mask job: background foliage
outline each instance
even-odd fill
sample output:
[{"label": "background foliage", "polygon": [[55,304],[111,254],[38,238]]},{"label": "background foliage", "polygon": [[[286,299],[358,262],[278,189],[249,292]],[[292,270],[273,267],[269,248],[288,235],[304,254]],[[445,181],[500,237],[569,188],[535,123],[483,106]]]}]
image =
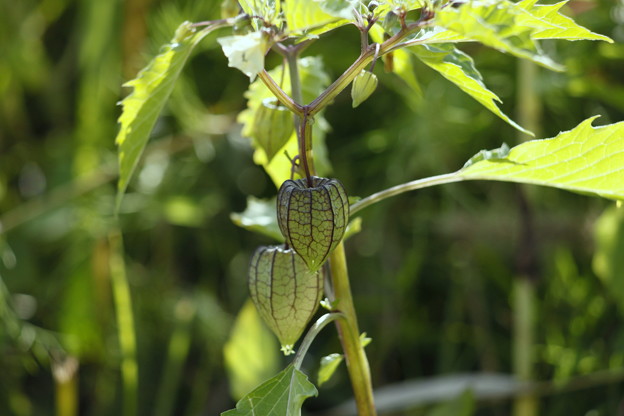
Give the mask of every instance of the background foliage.
[{"label": "background foliage", "polygon": [[[276,193],[270,178],[253,162],[251,145],[241,136],[235,115],[244,108],[248,77],[232,69],[215,41],[203,40],[176,86],[164,117],[159,119],[144,158],[124,200],[118,221],[111,215],[115,202],[117,101],[127,93],[119,86],[135,75],[184,20],[197,21],[220,17],[219,2],[136,0],[98,2],[82,0],[0,2],[0,92],[0,415],[72,415],[72,406],[87,415],[129,414],[215,414],[232,407],[233,399],[251,389],[239,375],[259,372],[268,377],[286,366],[272,337],[249,335],[262,330],[252,318],[245,319],[247,262],[256,246],[269,241],[235,226],[228,215],[245,210],[247,194],[266,199]],[[512,372],[512,285],[517,276],[528,273],[537,281],[537,380],[574,381],[581,389],[560,392],[543,389],[542,412],[549,415],[610,415],[622,412],[624,353],[622,262],[623,214],[612,203],[549,189],[527,188],[529,207],[522,210],[516,185],[489,183],[461,183],[400,196],[362,212],[363,229],[346,244],[361,328],[374,340],[367,348],[375,386],[468,372]],[[365,196],[390,185],[455,170],[478,150],[512,142],[517,132],[426,66],[415,63],[420,95],[393,77],[355,110],[346,92],[324,114],[330,126],[327,142],[333,173],[353,195]],[[568,69],[565,73],[539,71],[540,137],[551,137],[598,113],[598,125],[624,120],[624,2],[610,0],[572,1],[564,11],[586,27],[615,39],[616,43],[566,42],[546,43],[547,52]],[[461,48],[474,57],[489,87],[503,99],[502,111],[514,116],[519,91],[517,59],[469,43]],[[323,56],[323,63],[333,78],[342,72],[359,54],[358,32],[346,25],[313,44],[305,54]],[[305,412],[321,414],[351,396],[344,367],[321,388],[320,398],[306,401]],[[324,331],[309,353],[317,358],[340,350],[333,331]],[[475,414],[509,414],[510,400],[474,403]],[[116,268],[123,259],[132,303],[119,303]],[[242,371],[226,370],[227,355],[252,357]],[[134,388],[122,392],[121,373],[138,367]],[[123,332],[132,317],[137,340]],[[307,359],[307,374],[316,373],[318,360]],[[429,409],[415,408],[393,414],[422,414]],[[469,403],[462,395],[446,409]],[[114,239],[120,231],[124,238],[123,252]],[[525,253],[535,253],[527,271]],[[270,68],[280,60],[269,54]],[[392,77],[377,69],[378,77]],[[262,338],[258,346],[247,341]]]}]

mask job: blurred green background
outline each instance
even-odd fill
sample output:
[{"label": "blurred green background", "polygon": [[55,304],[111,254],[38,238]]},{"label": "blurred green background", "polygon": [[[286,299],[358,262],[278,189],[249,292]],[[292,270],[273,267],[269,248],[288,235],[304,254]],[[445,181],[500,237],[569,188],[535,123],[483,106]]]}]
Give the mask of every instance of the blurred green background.
[{"label": "blurred green background", "polygon": [[[116,220],[112,215],[116,186],[117,101],[129,92],[120,85],[135,76],[183,20],[201,21],[220,17],[220,1],[164,0],[0,0],[0,415],[214,415],[232,407],[241,394],[288,363],[245,305],[247,262],[255,248],[270,241],[233,225],[228,215],[245,210],[247,195],[268,199],[277,192],[269,178],[252,160],[252,148],[234,120],[243,107],[248,78],[229,67],[212,34],[199,45],[156,128]],[[539,380],[539,414],[549,415],[624,415],[624,213],[611,202],[549,189],[526,188],[500,183],[463,183],[419,191],[385,201],[362,212],[363,230],[347,242],[350,275],[361,326],[373,340],[367,348],[375,385],[395,392],[409,380],[426,380],[407,396],[416,397],[433,377],[444,376],[442,399],[451,399],[458,374],[514,373],[514,349],[524,341],[513,329],[520,313],[514,302],[524,281],[534,292],[534,359],[532,379]],[[334,176],[342,181],[351,195],[363,196],[406,181],[456,170],[478,150],[523,141],[514,130],[424,65],[416,65],[420,96],[377,66],[381,84],[372,97],[354,111],[346,92],[325,112],[332,129],[326,139]],[[518,94],[530,87],[537,97],[538,137],[551,137],[593,115],[602,115],[595,125],[624,121],[624,2],[620,0],[573,1],[563,11],[591,30],[612,37],[616,43],[548,42],[543,47],[568,69],[566,73],[537,72],[534,88],[520,83],[518,60],[470,43],[461,48],[473,56],[488,86],[504,100],[503,111],[519,120]],[[477,415],[511,415],[515,387],[504,398],[490,399],[477,390],[444,408],[430,401],[396,400],[392,415],[471,414],[470,406]],[[320,56],[334,79],[358,56],[360,36],[354,27],[342,27],[313,44],[304,54]],[[304,414],[325,414],[352,396],[344,366],[304,407]],[[320,357],[340,350],[333,327],[317,338],[303,367],[315,381]]]}]

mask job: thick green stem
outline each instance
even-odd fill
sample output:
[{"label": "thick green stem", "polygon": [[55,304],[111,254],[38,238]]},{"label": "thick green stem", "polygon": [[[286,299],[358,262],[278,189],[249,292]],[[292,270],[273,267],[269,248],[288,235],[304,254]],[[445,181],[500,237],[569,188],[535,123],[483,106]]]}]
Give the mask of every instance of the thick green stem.
[{"label": "thick green stem", "polygon": [[344,318],[336,322],[354,394],[359,416],[377,416],[372,391],[372,385],[368,361],[361,341],[355,309],[351,292],[343,243],[341,242],[330,256],[331,279],[336,300],[337,310],[343,314]]}]

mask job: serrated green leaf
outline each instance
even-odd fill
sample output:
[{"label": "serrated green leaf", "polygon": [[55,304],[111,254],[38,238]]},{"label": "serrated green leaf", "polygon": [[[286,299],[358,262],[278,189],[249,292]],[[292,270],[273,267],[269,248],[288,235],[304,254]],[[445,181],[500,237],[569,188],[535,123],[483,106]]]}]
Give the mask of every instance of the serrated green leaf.
[{"label": "serrated green leaf", "polygon": [[229,410],[221,414],[223,416],[258,416],[262,415],[297,416],[301,415],[301,407],[306,398],[317,396],[318,392],[312,383],[310,383],[306,375],[299,370],[295,369],[293,365],[292,364],[272,378],[268,380],[241,399],[236,405],[236,409]]},{"label": "serrated green leaf", "polygon": [[[292,158],[298,154],[297,140],[295,131],[285,145],[269,162],[265,152],[252,141],[256,150],[253,157],[256,164],[263,166],[278,188],[284,180],[290,178],[292,165],[289,159],[285,156],[284,151]],[[320,57],[306,57],[299,60],[299,71],[301,80],[303,100],[309,102],[316,98],[329,84],[330,79],[325,71]],[[238,114],[237,121],[243,125],[242,134],[245,137],[253,138],[253,123],[256,112],[264,99],[274,97],[268,88],[259,79],[251,83],[245,95],[248,101],[247,108]],[[327,123],[321,115],[316,115],[313,133],[313,146],[315,150],[315,159],[317,174],[325,176],[329,173],[330,165],[325,152],[325,136],[328,129]],[[273,69],[268,73],[276,80],[283,80],[282,87],[286,93],[290,94],[290,79],[288,71],[282,76],[282,65]]]},{"label": "serrated green leaf", "polygon": [[525,133],[532,135],[533,134],[516,123],[501,111],[497,104],[501,102],[498,96],[488,89],[483,83],[481,75],[475,67],[472,58],[450,44],[440,44],[438,45],[419,45],[410,47],[406,49],[412,53],[425,64],[439,73],[458,87],[476,100],[493,113],[515,128]]},{"label": "serrated green leaf", "polygon": [[322,357],[320,361],[320,366],[318,374],[318,379],[317,383],[319,387],[330,379],[335,372],[342,361],[343,361],[344,357],[342,354],[334,353],[327,356]]},{"label": "serrated green leaf", "polygon": [[237,225],[245,229],[265,235],[279,242],[283,242],[284,238],[277,223],[276,214],[276,202],[275,198],[268,200],[261,200],[251,196],[247,198],[247,206],[242,213],[231,213],[229,218]]},{"label": "serrated green leaf", "polygon": [[482,150],[475,155],[466,162],[463,167],[464,169],[478,162],[485,160],[494,161],[506,159],[509,154],[510,150],[509,146],[505,143],[503,143],[500,148],[495,149],[491,150]]},{"label": "serrated green leaf", "polygon": [[458,7],[446,7],[437,11],[434,20],[435,25],[443,27],[464,37],[468,40],[473,40],[523,59],[528,59],[552,70],[562,70],[562,67],[543,54],[539,46],[534,40],[533,35],[541,31],[558,29],[556,25],[544,19],[534,16],[514,3],[504,0],[475,0],[460,4]]},{"label": "serrated green leaf", "polygon": [[284,0],[284,13],[289,35],[293,36],[312,35],[312,37],[316,37],[323,33],[335,28],[349,23],[349,20],[344,19],[331,14],[325,11],[320,2],[311,0]]},{"label": "serrated green leaf", "polygon": [[364,7],[365,7],[360,0],[312,0],[319,4],[322,9],[327,13],[333,16],[349,20],[353,20],[355,17],[354,11],[362,12]]},{"label": "serrated green leaf", "polygon": [[[514,5],[516,12],[523,11],[527,14],[515,14],[520,17],[520,22],[524,17],[524,23],[534,27],[529,36],[534,40],[552,39],[575,40],[600,40],[612,43],[613,41],[609,37],[595,33],[579,25],[572,19],[559,13],[560,9],[567,3],[567,0],[551,5],[537,5],[538,0],[522,0]],[[459,33],[440,26],[425,28],[415,35],[412,40],[418,40],[418,44],[427,44],[451,42],[461,42],[470,41],[470,38]],[[543,25],[541,29],[539,27]]]},{"label": "serrated green leaf", "polygon": [[544,20],[550,24],[557,26],[549,29],[539,30],[531,34],[533,39],[554,39],[577,40],[601,40],[613,43],[613,40],[606,36],[594,33],[579,25],[570,18],[558,12],[568,2],[567,0],[551,5],[537,5],[538,0],[523,0],[517,3],[517,6],[527,10],[534,17]]},{"label": "serrated green leaf", "polygon": [[133,92],[120,102],[123,109],[118,120],[121,126],[115,141],[118,146],[119,168],[119,176],[117,202],[117,209],[149,138],[150,133],[157,119],[172,91],[175,83],[183,67],[194,48],[206,35],[217,27],[210,27],[196,33],[190,22],[184,22],[179,26],[174,37],[171,42],[163,47],[159,55],[154,58],[135,78],[123,85],[133,88]]},{"label": "serrated green leaf", "polygon": [[512,148],[506,158],[494,160],[482,160],[458,171],[457,175],[466,179],[493,180],[533,184],[553,187],[586,194],[592,194],[607,198],[618,200],[624,200],[624,122],[593,128],[592,123],[596,116],[584,121],[575,128],[550,139],[530,141]]},{"label": "serrated green leaf", "polygon": [[406,12],[424,7],[425,7],[427,0],[381,0],[377,1],[378,5],[374,10],[374,16],[377,17],[386,16],[387,13],[391,11],[394,12]]},{"label": "serrated green leaf", "polygon": [[248,299],[239,312],[231,332],[223,350],[225,366],[228,376],[232,396],[236,399],[240,399],[253,388],[257,386],[273,374],[279,369],[279,345],[273,334],[263,323],[253,303]]},{"label": "serrated green leaf", "polygon": [[225,55],[228,59],[228,66],[233,67],[238,69],[246,75],[253,81],[258,73],[264,69],[264,59],[267,47],[266,39],[263,33],[259,31],[255,31],[244,35],[237,35],[224,37],[217,39]]}]

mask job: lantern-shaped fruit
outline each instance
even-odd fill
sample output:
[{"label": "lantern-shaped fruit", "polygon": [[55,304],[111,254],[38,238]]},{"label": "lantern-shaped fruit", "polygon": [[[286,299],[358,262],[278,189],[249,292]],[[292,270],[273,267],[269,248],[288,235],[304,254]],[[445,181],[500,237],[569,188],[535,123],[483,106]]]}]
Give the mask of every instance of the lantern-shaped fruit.
[{"label": "lantern-shaped fruit", "polygon": [[323,291],[324,278],[322,269],[314,272],[309,269],[301,257],[292,250],[276,246],[264,246],[257,249],[252,258],[249,270],[249,287],[251,297],[261,317],[279,339],[285,354],[293,353],[293,345],[298,340],[309,321],[317,310]]},{"label": "lantern-shaped fruit", "polygon": [[347,195],[341,182],[335,179],[312,177],[311,182],[312,187],[308,187],[308,179],[288,180],[283,183],[278,193],[277,202],[277,214],[279,227],[286,240],[287,244],[300,255],[312,271],[318,270],[343,237],[349,219],[349,205]]},{"label": "lantern-shaped fruit", "polygon": [[270,162],[276,154],[288,141],[294,130],[294,125],[293,114],[285,107],[281,105],[274,99],[264,99],[256,110],[253,125],[253,129],[252,134],[258,144],[265,152]]}]

